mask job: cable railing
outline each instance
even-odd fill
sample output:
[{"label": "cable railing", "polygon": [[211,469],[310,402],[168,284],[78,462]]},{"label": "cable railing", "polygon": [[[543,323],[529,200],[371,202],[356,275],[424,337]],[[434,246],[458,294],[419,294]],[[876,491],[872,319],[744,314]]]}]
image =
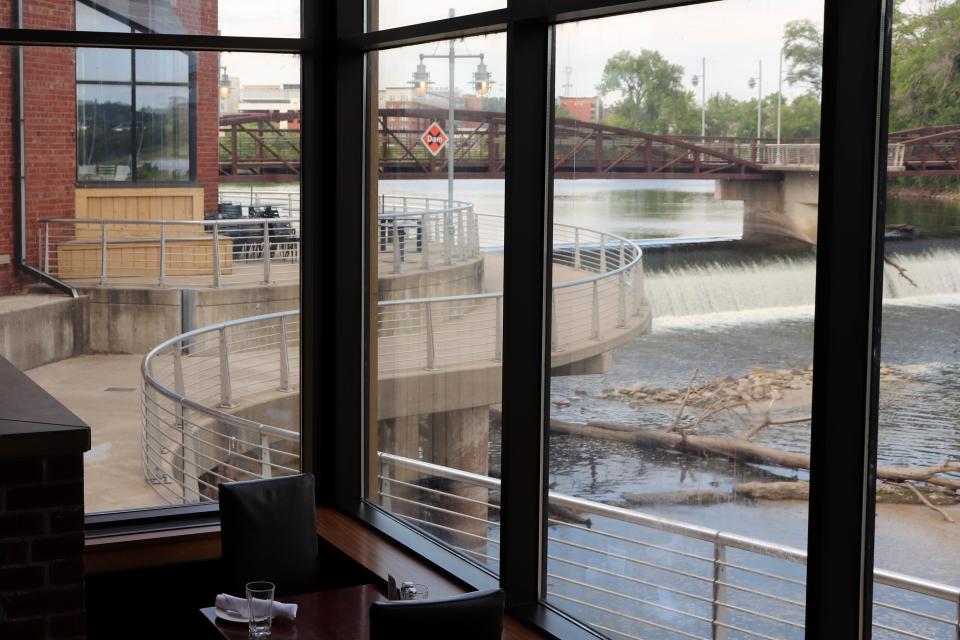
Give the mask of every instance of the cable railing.
[{"label": "cable railing", "polygon": [[[550,491],[549,495],[546,601],[565,610],[611,638],[639,639],[652,637],[721,640],[732,638],[791,639],[804,637],[806,555],[803,550]],[[399,518],[423,530],[475,562],[496,571],[499,561],[499,479],[381,452],[374,499]],[[884,570],[875,569],[874,636],[880,638],[910,638],[918,640],[956,640],[960,635],[960,588]]]},{"label": "cable railing", "polygon": [[240,416],[238,398],[242,398],[246,409],[273,402],[273,415],[282,410],[285,397],[298,403],[300,326],[299,311],[287,311],[219,323],[178,335],[155,347],[144,359],[141,370],[141,463],[146,480],[168,504],[176,504],[217,501],[217,485],[221,482],[287,475],[300,472],[300,433]]},{"label": "cable railing", "polygon": [[378,210],[377,236],[378,256],[380,263],[379,276],[434,270],[460,262],[478,259],[480,250],[480,233],[477,216],[471,203],[428,197],[398,196],[380,195],[377,200]]},{"label": "cable railing", "polygon": [[124,285],[195,286],[224,287],[256,283],[273,284],[299,281],[300,243],[300,219],[296,217],[195,220],[168,220],[63,218],[42,219],[38,243],[39,269],[62,280],[84,282],[97,286]]},{"label": "cable railing", "polygon": [[[554,283],[551,298],[551,349],[556,354],[594,348],[613,336],[625,335],[642,323],[645,298],[640,249],[630,241],[615,235],[580,227],[555,223],[552,255]],[[377,309],[378,348],[377,353],[377,371],[380,378],[417,370],[431,371],[501,362],[502,357],[504,298],[502,291],[484,293],[379,301]],[[475,214],[478,245],[480,253],[502,253],[503,216]]]}]

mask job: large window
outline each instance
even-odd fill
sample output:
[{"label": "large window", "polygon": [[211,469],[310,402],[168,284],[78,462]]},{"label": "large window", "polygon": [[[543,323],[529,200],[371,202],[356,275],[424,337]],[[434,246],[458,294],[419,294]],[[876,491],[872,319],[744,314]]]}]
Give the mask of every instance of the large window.
[{"label": "large window", "polygon": [[[195,180],[192,151],[195,141],[196,93],[196,59],[194,54],[180,51],[162,51],[82,48],[77,50],[77,178],[79,182],[183,182]],[[104,12],[77,1],[77,29],[113,32],[142,32],[132,20],[122,21],[112,12]]]},{"label": "large window", "polygon": [[[11,213],[0,225],[4,263],[0,268],[0,314],[25,314],[19,326],[37,328],[4,340],[0,351],[91,427],[92,449],[84,458],[84,498],[91,533],[141,509],[160,521],[177,513],[215,518],[219,483],[298,473],[303,467],[300,398],[301,243],[305,234],[301,189],[303,112],[301,40],[242,38],[225,42],[217,36],[183,36],[208,29],[218,16],[216,0],[105,2],[66,0],[36,3],[25,0],[22,16],[14,16],[28,42],[34,28],[75,27],[84,32],[50,31],[55,45],[6,46],[0,50],[0,73],[11,98],[0,105],[3,117],[12,124],[0,134],[0,173],[13,177],[0,192],[0,209]],[[226,11],[223,30],[241,31],[240,18]],[[43,320],[48,303],[64,314],[51,324]],[[31,296],[38,278],[55,288]],[[299,25],[299,12],[287,18]],[[17,262],[19,274],[5,265]]]},{"label": "large window", "polygon": [[[368,96],[377,115],[376,172],[376,252],[371,252],[377,292],[375,383],[376,430],[369,434],[371,469],[368,498],[468,558],[496,572],[499,562],[499,432],[503,347],[504,201],[502,167],[506,160],[505,85],[505,37],[496,35],[397,49],[375,55],[379,81]],[[437,467],[452,470],[448,478],[433,474]]]},{"label": "large window", "polygon": [[[883,113],[882,3],[782,2],[729,0],[625,14],[633,6],[574,1],[557,14],[537,3],[507,3],[506,11],[471,14],[499,7],[470,2],[444,16],[377,2],[344,18],[342,55],[359,71],[361,54],[377,83],[343,79],[341,125],[369,127],[365,151],[339,150],[347,216],[367,205],[361,233],[370,278],[362,285],[368,331],[366,446],[363,496],[406,526],[383,528],[480,585],[491,583],[470,566],[495,569],[513,607],[532,606],[557,636],[587,632],[608,637],[867,637],[874,562],[879,586],[923,601],[900,630],[920,635],[932,614],[957,622],[886,547],[872,553],[874,377],[880,372],[876,339],[880,236],[876,185],[901,167],[888,161],[872,116]],[[462,296],[421,290],[403,299],[407,311],[386,317],[386,274],[431,273],[422,256],[427,225],[385,212],[392,198],[439,192],[448,176],[454,193],[470,195],[475,212],[485,213],[503,191],[503,246],[478,239],[485,283],[502,278],[503,300],[488,321],[503,338],[478,354],[484,312],[462,306]],[[443,121],[418,96],[445,91],[432,59],[452,52],[450,37],[499,31],[507,23],[507,75],[503,121],[490,101]],[[497,403],[488,380],[464,385],[477,357],[502,359]],[[483,420],[450,422],[451,402],[489,403]],[[479,123],[455,128],[455,168],[446,161],[447,121]],[[405,431],[384,412],[417,407]],[[486,469],[463,461],[489,443]],[[472,55],[485,50],[476,36],[454,42]],[[364,91],[369,120],[352,113]],[[447,220],[433,227],[453,237],[458,225]],[[364,182],[351,183],[350,167],[367,170]],[[920,553],[924,543],[903,544],[908,553]],[[439,547],[421,545],[424,531]]]}]

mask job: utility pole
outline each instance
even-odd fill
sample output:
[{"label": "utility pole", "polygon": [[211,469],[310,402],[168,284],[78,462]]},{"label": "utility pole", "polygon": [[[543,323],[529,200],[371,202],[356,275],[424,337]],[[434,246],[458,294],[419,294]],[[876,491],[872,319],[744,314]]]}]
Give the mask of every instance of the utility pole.
[{"label": "utility pole", "polygon": [[777,130],[776,134],[777,154],[777,162],[779,165],[781,150],[781,119],[782,97],[782,75],[783,49],[781,47],[779,59],[778,80],[777,105]]},{"label": "utility pole", "polygon": [[761,136],[762,110],[762,60],[758,60],[758,96],[757,119],[757,135],[758,143]]},{"label": "utility pole", "polygon": [[[454,91],[455,83],[454,79],[456,54],[455,49],[455,39],[449,40],[449,76],[448,137],[449,137],[447,149],[448,169],[448,208],[452,209],[454,205],[454,180],[455,178],[454,167],[456,147],[455,132],[456,127],[455,122],[455,95]],[[449,18],[455,17],[455,10],[450,7],[449,12]]]},{"label": "utility pole", "polygon": [[705,120],[706,98],[706,85],[705,62],[705,57],[702,57],[702,71],[701,75],[702,85],[702,98],[701,121],[701,139],[705,139]]}]

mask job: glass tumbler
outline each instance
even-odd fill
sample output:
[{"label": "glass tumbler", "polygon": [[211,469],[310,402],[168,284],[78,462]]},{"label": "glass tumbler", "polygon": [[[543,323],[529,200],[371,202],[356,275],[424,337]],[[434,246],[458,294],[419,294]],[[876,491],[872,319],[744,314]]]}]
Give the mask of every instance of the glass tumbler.
[{"label": "glass tumbler", "polygon": [[258,581],[246,584],[246,593],[249,615],[249,638],[262,638],[270,636],[271,632],[273,604],[275,585],[269,582]]}]

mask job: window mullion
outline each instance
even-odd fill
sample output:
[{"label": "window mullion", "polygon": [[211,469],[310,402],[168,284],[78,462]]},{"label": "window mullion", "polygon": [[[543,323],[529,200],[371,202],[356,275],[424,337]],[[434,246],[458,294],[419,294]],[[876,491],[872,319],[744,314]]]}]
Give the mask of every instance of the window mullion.
[{"label": "window mullion", "polygon": [[806,638],[871,638],[871,600],[873,581],[874,507],[879,356],[879,319],[883,278],[883,210],[885,190],[891,0],[827,0],[825,13],[822,121],[815,323],[810,506]]},{"label": "window mullion", "polygon": [[505,178],[504,329],[502,380],[502,428],[501,583],[507,595],[507,606],[512,609],[535,605],[541,596],[545,565],[544,529],[545,525],[546,465],[545,419],[547,394],[549,317],[547,299],[552,279],[549,264],[552,188],[550,164],[553,88],[551,27],[545,19],[511,23],[507,38],[507,122],[511,139]]}]

